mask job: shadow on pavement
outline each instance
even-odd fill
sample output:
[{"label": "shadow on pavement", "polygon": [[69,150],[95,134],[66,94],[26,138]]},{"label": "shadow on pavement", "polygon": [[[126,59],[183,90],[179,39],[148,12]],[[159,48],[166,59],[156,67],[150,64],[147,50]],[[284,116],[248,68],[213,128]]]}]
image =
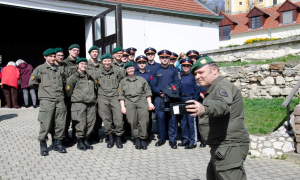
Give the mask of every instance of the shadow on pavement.
[{"label": "shadow on pavement", "polygon": [[4,115],[0,115],[0,122],[4,120],[6,120],[17,117],[19,115],[17,114],[6,114]]}]

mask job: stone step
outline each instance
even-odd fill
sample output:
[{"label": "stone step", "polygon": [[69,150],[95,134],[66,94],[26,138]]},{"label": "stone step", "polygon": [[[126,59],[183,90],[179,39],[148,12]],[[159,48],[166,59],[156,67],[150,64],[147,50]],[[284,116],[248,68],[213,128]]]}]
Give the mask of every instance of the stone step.
[{"label": "stone step", "polygon": [[299,153],[291,152],[287,152],[289,153],[284,153],[285,156],[286,154],[286,160],[289,161],[297,163],[300,163],[300,154]]}]

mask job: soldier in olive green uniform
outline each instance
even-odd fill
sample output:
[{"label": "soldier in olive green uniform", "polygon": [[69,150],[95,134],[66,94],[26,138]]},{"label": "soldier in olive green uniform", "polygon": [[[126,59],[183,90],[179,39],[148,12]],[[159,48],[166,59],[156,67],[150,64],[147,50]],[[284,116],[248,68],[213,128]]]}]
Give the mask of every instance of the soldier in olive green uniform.
[{"label": "soldier in olive green uniform", "polygon": [[62,68],[58,66],[54,65],[55,55],[55,50],[50,48],[50,49],[45,50],[43,54],[46,61],[45,63],[37,67],[33,72],[29,81],[29,86],[31,87],[38,88],[38,97],[40,101],[40,105],[38,117],[38,121],[40,122],[40,130],[38,140],[40,141],[41,155],[46,157],[48,154],[47,145],[46,143],[48,132],[49,134],[54,127],[54,135],[55,143],[52,149],[61,153],[66,153],[66,150],[63,146],[61,141],[64,137],[65,130],[66,116],[66,109],[64,101],[64,93],[63,88],[64,76],[64,72]]},{"label": "soldier in olive green uniform", "polygon": [[123,122],[120,104],[118,100],[118,91],[119,83],[123,78],[123,74],[118,67],[114,67],[110,64],[112,63],[111,55],[108,53],[102,56],[101,59],[103,66],[100,67],[100,71],[97,73],[96,77],[98,84],[98,103],[99,107],[98,111],[103,121],[105,129],[105,132],[108,137],[108,142],[107,147],[112,148],[114,144],[114,133],[116,136],[116,144],[118,148],[124,148],[121,141],[121,137],[124,133]]},{"label": "soldier in olive green uniform", "polygon": [[117,47],[115,48],[114,48],[112,52],[113,54],[113,59],[112,66],[117,67],[123,71],[124,71],[123,66],[124,68],[125,63],[122,62],[121,59],[123,55],[123,49],[121,47]]},{"label": "soldier in olive green uniform", "polygon": [[[88,61],[88,66],[86,70],[88,73],[88,74],[92,76],[96,84],[97,85],[96,72],[99,71],[100,66],[102,66],[103,65],[99,62],[98,61],[99,49],[97,46],[93,46],[89,49],[88,53],[89,53],[91,57]],[[96,142],[103,142],[103,139],[99,137],[99,129],[103,128],[102,127],[102,120],[100,116],[99,115],[98,111],[96,111],[96,120],[95,124],[94,129],[91,135],[91,139],[92,139]],[[96,106],[96,109],[98,109],[98,103]]]},{"label": "soldier in olive green uniform", "polygon": [[[69,54],[69,56],[62,62],[66,64],[65,71],[66,75],[67,73],[67,77],[66,78],[70,77],[71,75],[77,71],[76,61],[80,52],[80,46],[77,44],[73,44],[68,48]],[[65,140],[69,143],[67,144],[71,144],[71,141],[68,132],[69,127],[71,124],[71,105],[70,98],[66,96],[65,101],[67,108],[67,115],[66,124],[66,128],[65,133],[66,131],[65,138],[66,136]],[[76,124],[74,123],[72,123],[72,137],[74,140],[75,136],[75,128]]]},{"label": "soldier in olive green uniform", "polygon": [[127,77],[120,81],[119,88],[119,95],[118,99],[120,100],[121,108],[123,114],[126,114],[126,118],[129,123],[131,127],[131,132],[132,136],[135,140],[136,149],[147,149],[146,139],[148,138],[148,131],[147,133],[149,122],[149,114],[148,109],[154,110],[154,106],[151,102],[151,97],[152,95],[150,87],[147,82],[143,77],[137,76],[135,74],[135,70],[133,62],[127,62],[124,67],[126,69]]},{"label": "soldier in olive green uniform", "polygon": [[71,101],[72,103],[71,108],[71,112],[72,122],[76,122],[76,136],[78,140],[77,148],[81,150],[92,149],[94,148],[89,144],[89,137],[93,130],[95,124],[96,118],[96,107],[95,109],[96,96],[94,79],[85,71],[87,67],[87,58],[79,58],[76,62],[79,71],[76,72],[67,79],[66,90],[67,97],[71,97]]},{"label": "soldier in olive green uniform", "polygon": [[246,174],[242,164],[245,160],[249,149],[249,143],[250,141],[248,133],[244,123],[244,112],[243,99],[240,90],[230,82],[220,75],[218,69],[217,65],[210,57],[202,57],[196,61],[196,62],[192,67],[192,72],[195,76],[196,82],[198,82],[200,86],[208,87],[207,93],[205,95],[203,105],[198,102],[191,100],[186,102],[193,102],[195,105],[187,105],[187,112],[192,112],[191,116],[199,116],[199,130],[206,143],[211,146],[211,159],[207,168],[207,180],[224,179],[228,180],[239,179],[246,179]]}]

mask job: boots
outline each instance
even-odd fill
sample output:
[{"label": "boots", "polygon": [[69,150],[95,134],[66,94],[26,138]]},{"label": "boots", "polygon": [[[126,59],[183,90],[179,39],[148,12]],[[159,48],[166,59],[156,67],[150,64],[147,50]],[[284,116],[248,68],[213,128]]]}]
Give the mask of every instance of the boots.
[{"label": "boots", "polygon": [[206,145],[203,139],[202,138],[201,136],[200,141],[201,143],[199,147],[202,148],[206,147]]},{"label": "boots", "polygon": [[47,148],[47,146],[46,141],[40,141],[40,154],[41,156],[45,156],[49,155]]},{"label": "boots", "polygon": [[141,139],[140,138],[136,138],[135,143],[135,148],[140,150],[141,148]]},{"label": "boots", "polygon": [[62,141],[60,140],[55,140],[55,143],[53,149],[54,151],[58,151],[60,153],[67,153],[66,149],[65,148],[62,144]]},{"label": "boots", "polygon": [[120,148],[118,149],[123,148],[121,137],[122,136],[117,136],[116,140],[116,144],[117,148]]},{"label": "boots", "polygon": [[68,131],[65,132],[65,137],[62,142],[64,146],[71,146],[73,142],[73,141],[69,135]]},{"label": "boots", "polygon": [[87,149],[93,150],[93,146],[91,146],[89,142],[89,138],[87,137],[86,136],[84,143]]},{"label": "boots", "polygon": [[144,139],[142,139],[141,142],[141,148],[144,150],[148,149],[147,148],[147,141]]},{"label": "boots", "polygon": [[84,142],[84,139],[78,139],[77,147],[79,150],[83,150],[83,151],[87,150],[87,148]]},{"label": "boots", "polygon": [[109,134],[108,137],[108,141],[107,146],[108,148],[112,148],[114,145],[114,138],[113,134]]}]

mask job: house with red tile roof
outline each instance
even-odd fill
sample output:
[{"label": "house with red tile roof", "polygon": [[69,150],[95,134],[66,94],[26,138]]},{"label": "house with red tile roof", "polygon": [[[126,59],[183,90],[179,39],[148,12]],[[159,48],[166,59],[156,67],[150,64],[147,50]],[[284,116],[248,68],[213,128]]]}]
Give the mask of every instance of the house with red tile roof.
[{"label": "house with red tile roof", "polygon": [[265,8],[259,8],[254,6],[249,12],[231,15],[220,11],[219,16],[225,17],[219,23],[219,34],[220,46],[223,47],[230,45],[239,45],[244,44],[245,41],[249,39],[262,38],[284,38],[297,35],[300,35],[300,2],[292,2],[288,0],[278,6],[271,7]]},{"label": "house with red tile roof", "polygon": [[[88,50],[91,46],[95,45],[99,46],[100,54],[111,52],[114,47],[119,46],[124,48],[135,47],[137,50],[136,55],[144,54],[144,48],[153,47],[158,51],[163,49],[167,49],[178,54],[181,52],[186,52],[191,49],[204,50],[215,49],[219,47],[218,30],[219,21],[223,18],[219,16],[206,7],[197,0],[54,0],[0,0],[0,12],[4,18],[1,19],[2,32],[0,35],[0,48],[0,53],[4,62],[13,59],[23,59],[34,65],[40,64],[40,55],[46,48],[53,47],[60,47],[64,49],[66,57],[68,54],[68,47],[75,43],[80,45],[81,49],[80,55],[89,58]],[[23,49],[16,54],[16,47],[23,46]],[[26,47],[33,49],[37,53],[29,53]]]}]

